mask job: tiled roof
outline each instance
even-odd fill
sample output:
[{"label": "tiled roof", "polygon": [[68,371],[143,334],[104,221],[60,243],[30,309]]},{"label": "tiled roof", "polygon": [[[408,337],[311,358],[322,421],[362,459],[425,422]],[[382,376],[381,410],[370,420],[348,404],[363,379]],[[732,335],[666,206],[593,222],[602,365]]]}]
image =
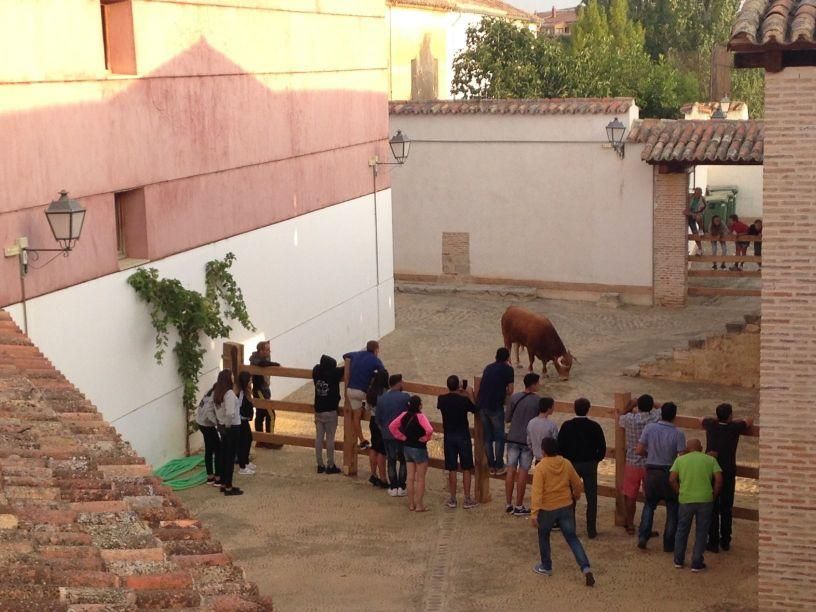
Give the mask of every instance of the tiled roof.
[{"label": "tiled roof", "polygon": [[732,30],[729,48],[734,51],[744,51],[774,49],[816,49],[816,0],[745,0],[738,14]]},{"label": "tiled roof", "polygon": [[649,164],[672,163],[699,164],[763,164],[764,123],[750,120],[695,120],[697,121],[645,119],[635,122],[626,142],[645,144],[641,158]]},{"label": "tiled roof", "polygon": [[[696,111],[703,114],[711,115],[719,108],[721,103],[718,101],[712,101],[708,102],[699,102],[683,104],[680,108],[680,112],[684,114],[692,113],[696,104]],[[730,101],[729,112],[740,112],[745,104],[744,102],[734,101]]]},{"label": "tiled roof", "polygon": [[578,18],[578,7],[560,9],[556,9],[554,17],[552,11],[540,12],[536,12],[535,14],[541,21],[542,27],[551,26],[555,24],[562,23],[570,24],[576,22]]},{"label": "tiled roof", "polygon": [[4,611],[52,611],[129,610],[178,608],[213,610],[272,610],[271,602],[265,601],[200,522],[192,518],[179,499],[153,475],[143,459],[136,455],[77,389],[72,386],[18,329],[6,312],[0,310],[0,577],[0,608]]},{"label": "tiled roof", "polygon": [[634,103],[634,98],[556,98],[552,99],[446,100],[421,102],[405,101],[394,101],[390,103],[389,110],[391,115],[435,115],[458,114],[531,114],[542,115],[581,114],[597,114],[614,115],[627,113]]},{"label": "tiled roof", "polygon": [[401,6],[432,9],[454,12],[474,13],[495,16],[501,16],[529,22],[538,22],[537,17],[531,13],[526,12],[500,0],[388,0],[388,4],[392,6]]}]

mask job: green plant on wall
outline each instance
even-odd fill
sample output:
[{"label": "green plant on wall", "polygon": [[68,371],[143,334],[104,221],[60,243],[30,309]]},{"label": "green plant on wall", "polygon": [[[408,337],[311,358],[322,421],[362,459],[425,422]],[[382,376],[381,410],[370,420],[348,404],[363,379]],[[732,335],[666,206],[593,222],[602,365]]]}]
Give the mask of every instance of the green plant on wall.
[{"label": "green plant on wall", "polygon": [[149,304],[151,320],[156,332],[156,361],[161,365],[168,345],[171,326],[176,329],[178,339],[173,349],[177,362],[177,370],[183,386],[183,405],[191,433],[195,426],[189,417],[196,405],[199,377],[203,367],[205,351],[201,344],[203,335],[213,339],[228,337],[232,329],[229,321],[236,320],[247,330],[256,331],[250,320],[241,290],[229,271],[236,258],[233,253],[227,253],[223,260],[214,260],[207,263],[205,270],[205,294],[184,288],[177,279],[160,279],[158,271],[154,268],[141,269],[129,277],[127,281],[141,298]]}]

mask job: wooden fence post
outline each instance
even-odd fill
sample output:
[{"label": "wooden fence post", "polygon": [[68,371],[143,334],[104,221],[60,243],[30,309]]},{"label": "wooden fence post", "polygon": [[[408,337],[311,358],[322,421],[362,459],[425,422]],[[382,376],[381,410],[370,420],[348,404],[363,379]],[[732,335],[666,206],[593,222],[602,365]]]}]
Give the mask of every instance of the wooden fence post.
[{"label": "wooden fence post", "polygon": [[343,420],[343,467],[345,475],[350,477],[357,475],[357,440],[354,430],[351,405],[348,395],[348,384],[350,376],[350,360],[345,360],[344,375],[344,397]]},{"label": "wooden fence post", "polygon": [[[487,457],[484,445],[484,434],[480,414],[478,413],[474,415],[474,458],[475,474],[474,493],[476,501],[480,503],[487,503],[491,501],[489,467],[487,461]],[[474,380],[474,394],[478,397],[479,388],[481,381],[481,377],[476,376]]]},{"label": "wooden fence post", "polygon": [[234,381],[237,382],[240,366],[244,364],[244,345],[239,343],[229,341],[223,343],[222,358],[223,369],[228,369],[232,371]]},{"label": "wooden fence post", "polygon": [[614,396],[614,407],[616,411],[614,424],[615,440],[615,497],[616,501],[615,510],[615,526],[625,526],[626,522],[626,511],[624,498],[622,493],[623,489],[624,475],[626,459],[626,436],[624,428],[619,425],[619,416],[625,411],[627,406],[631,400],[631,393],[616,393]]}]

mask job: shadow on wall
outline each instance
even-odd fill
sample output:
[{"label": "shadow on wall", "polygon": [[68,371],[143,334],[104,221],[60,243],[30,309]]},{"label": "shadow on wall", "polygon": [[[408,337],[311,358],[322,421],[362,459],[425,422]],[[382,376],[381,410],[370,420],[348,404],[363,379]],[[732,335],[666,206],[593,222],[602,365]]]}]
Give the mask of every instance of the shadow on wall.
[{"label": "shadow on wall", "polygon": [[[371,193],[371,172],[367,162],[372,155],[387,156],[388,120],[387,92],[365,86],[380,79],[372,76],[357,89],[296,88],[301,75],[263,77],[248,73],[203,39],[143,78],[2,86],[4,91],[20,97],[25,108],[0,114],[0,130],[9,146],[0,169],[0,245],[10,244],[19,236],[28,236],[31,244],[49,246],[53,241],[42,211],[63,187],[89,209],[82,238],[69,260],[57,261],[26,279],[29,298],[118,271],[114,192],[145,186],[144,218],[147,256],[151,261]],[[21,301],[17,258],[5,258],[0,261],[0,307]],[[377,180],[383,190],[391,185],[387,173]],[[63,105],[54,100],[87,100]]]}]

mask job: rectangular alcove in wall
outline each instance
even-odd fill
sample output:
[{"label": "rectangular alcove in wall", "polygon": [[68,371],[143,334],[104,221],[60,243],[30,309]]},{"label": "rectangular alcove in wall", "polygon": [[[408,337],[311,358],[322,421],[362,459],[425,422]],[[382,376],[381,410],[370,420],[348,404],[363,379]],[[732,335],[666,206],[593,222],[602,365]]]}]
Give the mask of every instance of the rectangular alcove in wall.
[{"label": "rectangular alcove in wall", "polygon": [[127,267],[136,260],[149,260],[145,198],[144,188],[139,188],[131,190],[115,193],[114,200],[116,225],[117,253],[120,263],[120,267]]},{"label": "rectangular alcove in wall", "polygon": [[470,243],[469,245],[470,234],[465,232],[442,232],[442,271],[444,275],[463,276],[470,276]]},{"label": "rectangular alcove in wall", "polygon": [[132,0],[100,0],[102,32],[106,70],[113,74],[136,75],[136,67],[135,40],[134,34]]}]

